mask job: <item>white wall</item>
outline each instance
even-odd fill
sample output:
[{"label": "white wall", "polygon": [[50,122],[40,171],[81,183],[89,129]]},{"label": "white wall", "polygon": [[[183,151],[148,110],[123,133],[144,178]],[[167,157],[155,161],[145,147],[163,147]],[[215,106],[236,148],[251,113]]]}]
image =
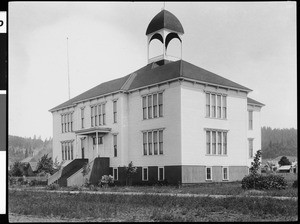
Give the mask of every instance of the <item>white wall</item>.
[{"label": "white wall", "polygon": [[[246,118],[247,102],[246,93],[241,92],[229,91],[221,88],[217,89],[213,87],[190,83],[186,82],[182,82],[181,91],[181,118],[182,150],[182,165],[194,165],[217,166],[245,166],[247,163],[246,154],[247,147]],[[205,128],[212,128],[228,130],[227,137],[227,155],[206,155],[206,135]],[[227,119],[206,118],[206,99],[204,89],[208,91],[227,94]]]}]

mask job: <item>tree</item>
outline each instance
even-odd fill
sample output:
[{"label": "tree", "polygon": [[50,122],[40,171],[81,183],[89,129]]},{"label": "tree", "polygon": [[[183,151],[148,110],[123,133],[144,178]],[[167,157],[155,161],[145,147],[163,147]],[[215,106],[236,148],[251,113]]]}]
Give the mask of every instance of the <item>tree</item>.
[{"label": "tree", "polygon": [[38,162],[37,169],[37,173],[44,172],[52,175],[54,173],[53,162],[51,157],[48,158],[48,154],[45,154],[45,155],[41,157],[41,158]]},{"label": "tree", "polygon": [[284,157],[281,157],[280,161],[277,163],[281,166],[288,165],[291,165],[291,163],[286,156],[282,156]]},{"label": "tree", "polygon": [[251,162],[250,172],[253,176],[254,175],[258,174],[258,171],[260,167],[261,161],[260,163],[261,151],[262,150],[258,150],[255,155],[253,162]]},{"label": "tree", "polygon": [[13,166],[10,172],[11,176],[15,176],[19,177],[23,176],[23,172],[22,165],[20,162],[15,162],[13,165]]},{"label": "tree", "polygon": [[132,183],[132,177],[137,171],[137,167],[135,167],[133,166],[133,162],[131,161],[126,168],[126,166],[123,167],[125,167],[126,175],[126,185],[131,185]]}]

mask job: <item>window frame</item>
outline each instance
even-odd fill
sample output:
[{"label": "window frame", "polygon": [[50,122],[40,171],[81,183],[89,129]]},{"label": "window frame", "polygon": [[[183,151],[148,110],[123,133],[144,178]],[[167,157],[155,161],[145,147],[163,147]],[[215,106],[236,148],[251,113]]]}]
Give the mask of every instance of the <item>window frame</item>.
[{"label": "window frame", "polygon": [[[222,180],[225,181],[229,181],[229,167],[227,166],[223,166],[222,169]],[[227,174],[226,172],[227,177],[226,180],[224,176],[225,172],[224,173],[225,168],[227,170]]]},{"label": "window frame", "polygon": [[249,155],[248,153],[249,159],[255,158],[254,157],[254,138],[248,138],[248,151]]},{"label": "window frame", "polygon": [[[148,167],[142,167],[142,181],[148,181],[149,176],[149,172]],[[147,170],[147,179],[145,179],[144,172],[144,170]]]},{"label": "window frame", "polygon": [[[114,167],[113,170],[113,179],[116,181],[120,180],[118,178],[118,168],[119,167]],[[115,177],[115,172],[116,170],[116,175],[117,177]]]},{"label": "window frame", "polygon": [[253,110],[248,110],[248,130],[253,130]]},{"label": "window frame", "polygon": [[117,100],[115,100],[117,99],[113,100],[113,123],[117,123]]},{"label": "window frame", "polygon": [[[162,181],[165,180],[165,170],[164,166],[159,166],[158,169],[158,181]],[[162,176],[163,174],[163,178],[161,179],[160,179],[160,169],[163,169]]]},{"label": "window frame", "polygon": [[[212,167],[210,166],[206,166],[205,169],[205,177],[206,181],[212,181],[213,177],[212,179]],[[207,170],[210,169],[210,179],[206,178],[208,177],[208,173]]]},{"label": "window frame", "polygon": [[117,138],[118,134],[113,134],[113,148],[114,152],[113,150],[114,158],[117,157],[118,157],[118,136]]}]

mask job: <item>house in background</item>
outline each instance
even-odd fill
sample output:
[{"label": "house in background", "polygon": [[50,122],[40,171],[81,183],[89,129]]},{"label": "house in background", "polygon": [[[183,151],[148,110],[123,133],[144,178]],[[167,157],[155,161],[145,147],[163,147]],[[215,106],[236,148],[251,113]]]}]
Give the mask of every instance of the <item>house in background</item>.
[{"label": "house in background", "polygon": [[[123,77],[103,83],[57,106],[50,110],[53,116],[53,157],[61,161],[65,161],[62,169],[49,178],[48,184],[58,181],[60,185],[66,186],[83,184],[87,178],[92,183],[97,183],[103,174],[112,174],[115,179],[124,184],[126,179],[125,167],[132,161],[138,172],[133,177],[133,183],[151,183],[163,180],[176,184],[230,181],[240,180],[246,175],[257,150],[261,149],[261,137],[260,114],[263,104],[248,97],[250,89],[190,63],[182,59],[182,38],[184,31],[182,24],[173,14],[166,10],[162,10],[151,21],[146,31],[147,41],[147,65]],[[153,41],[160,43],[161,51],[158,55],[150,55]],[[89,164],[91,170],[88,175],[83,176],[82,171],[85,163]],[[174,47],[179,54],[171,55],[170,47]]]},{"label": "house in background", "polygon": [[38,161],[33,157],[29,156],[31,157],[28,157],[20,161],[20,163],[25,165],[29,165],[28,170],[27,169],[28,176],[33,176],[35,171],[37,170]]}]

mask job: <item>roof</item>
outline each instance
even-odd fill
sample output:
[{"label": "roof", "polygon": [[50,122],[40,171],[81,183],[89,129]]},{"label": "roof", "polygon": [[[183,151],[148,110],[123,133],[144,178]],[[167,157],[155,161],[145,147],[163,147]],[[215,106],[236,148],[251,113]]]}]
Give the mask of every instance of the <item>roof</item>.
[{"label": "roof", "polygon": [[30,165],[32,170],[35,171],[37,170],[38,166],[38,162],[29,162]]},{"label": "roof", "polygon": [[260,106],[265,106],[265,104],[263,104],[255,100],[248,97],[247,98],[247,103],[250,104],[254,104]]},{"label": "roof", "polygon": [[183,28],[180,22],[175,15],[174,15],[170,12],[166,10],[163,10],[157,14],[151,21],[148,26],[146,31],[146,35],[150,34],[163,28],[166,28],[173,31],[178,32],[183,34],[184,32]]},{"label": "roof", "polygon": [[290,170],[292,166],[290,165],[286,165],[279,167],[278,170]]},{"label": "roof", "polygon": [[101,96],[107,94],[119,91],[132,91],[139,88],[157,84],[166,81],[175,80],[180,78],[182,79],[186,79],[212,85],[215,85],[227,88],[231,88],[240,90],[248,92],[252,91],[252,90],[239,84],[192,64],[187,62],[183,60],[174,61],[161,60],[163,61],[154,62],[147,65],[134,72],[131,74],[118,79],[113,80],[101,84],[69,100],[57,106],[49,111],[53,111],[74,105],[74,103],[82,101]]}]

